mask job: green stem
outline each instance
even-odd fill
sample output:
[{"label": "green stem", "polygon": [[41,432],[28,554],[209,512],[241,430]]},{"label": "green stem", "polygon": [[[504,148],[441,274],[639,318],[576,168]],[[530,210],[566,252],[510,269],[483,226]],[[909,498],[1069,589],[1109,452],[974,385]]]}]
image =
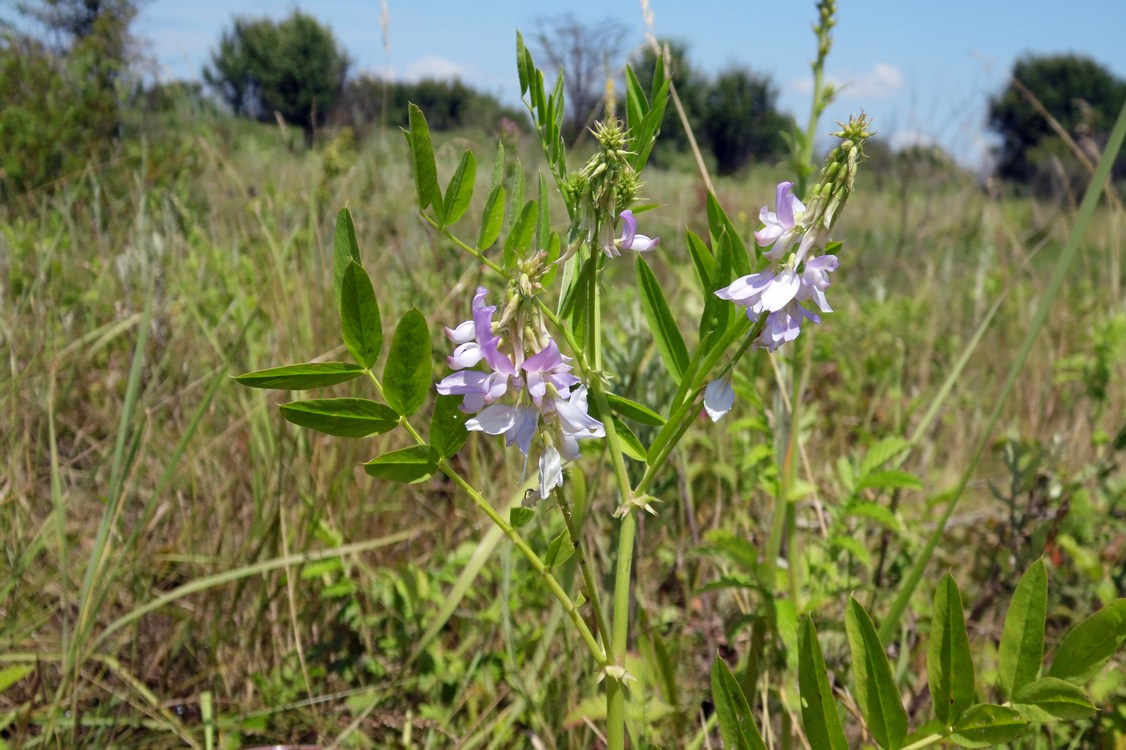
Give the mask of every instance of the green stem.
[{"label": "green stem", "polygon": [[[607,656],[580,614],[577,607],[550,569],[520,535],[484,497],[478,490],[459,474],[446,459],[440,459],[437,465],[440,470],[466,492],[481,511],[491,520],[525,557],[540,576],[567,613],[597,662],[602,667],[607,666]],[[399,422],[419,446],[427,443],[405,416],[401,416]],[[369,368],[366,372],[379,394],[383,396],[383,388],[377,377]]]},{"label": "green stem", "polygon": [[926,736],[911,744],[903,748],[903,750],[921,750],[921,749],[935,744],[941,741],[948,736],[945,734],[932,734]]},{"label": "green stem", "polygon": [[[600,251],[596,241],[590,245],[591,270],[587,302],[586,341],[587,362],[593,369],[587,371],[590,382],[591,394],[603,420],[608,449],[616,480],[620,503],[627,503],[634,495],[628,476],[619,438],[616,432],[602,376],[600,298],[599,293],[597,267]],[[609,665],[624,669],[625,655],[628,640],[632,566],[636,532],[636,514],[631,510],[623,519],[619,534],[618,558],[615,576],[610,646]],[[606,677],[607,719],[608,750],[625,750],[625,702],[624,677],[608,673]],[[592,235],[597,238],[599,233],[597,224]]]},{"label": "green stem", "polygon": [[505,273],[503,267],[486,257],[479,250],[474,247],[469,245],[451,233],[446,227],[440,226],[434,218],[420,212],[420,216],[425,220],[441,234],[460,248],[495,272],[503,276]]},{"label": "green stem", "polygon": [[[674,411],[651,444],[645,472],[634,493],[639,494],[645,491],[663,466],[672,450],[703,408],[700,404],[694,404],[696,392],[705,385],[704,381],[731,344],[740,336],[745,334],[744,340],[731,358],[719,371],[717,377],[723,377],[734,367],[758,337],[765,325],[766,313],[763,313],[753,324],[745,317],[727,332],[719,343],[702,356],[698,350],[691,363],[673,402]],[[697,377],[697,373],[704,373],[703,377]]]},{"label": "green stem", "polygon": [[579,536],[578,530],[574,523],[571,503],[565,496],[560,488],[558,489],[559,505],[567,530],[581,569],[587,594],[594,611],[596,628],[604,646],[610,642],[610,633],[604,616],[600,594]]},{"label": "green stem", "polygon": [[[601,353],[601,333],[600,300],[598,278],[598,265],[600,252],[596,241],[591,243],[590,254],[591,272],[589,276],[589,286],[587,300],[588,305],[586,327],[587,349],[590,355],[589,359],[594,369],[594,375],[596,379],[601,377],[602,362]],[[593,236],[597,239],[599,228],[596,222],[594,227]]]},{"label": "green stem", "polygon": [[452,480],[468,494],[481,511],[485,513],[502,531],[525,557],[540,576],[544,579],[552,593],[561,604],[590,650],[595,659],[602,668],[608,664],[606,654],[583,619],[576,606],[552,572],[519,534],[481,494],[450,465],[448,461],[443,459],[438,462],[438,467]]},{"label": "green stem", "polygon": [[[618,556],[615,577],[613,627],[610,656],[610,663],[624,668],[625,654],[628,640],[632,566],[636,534],[637,513],[635,509],[623,518],[619,534]],[[625,746],[625,699],[624,682],[614,678],[607,678],[608,750],[623,750]]]}]

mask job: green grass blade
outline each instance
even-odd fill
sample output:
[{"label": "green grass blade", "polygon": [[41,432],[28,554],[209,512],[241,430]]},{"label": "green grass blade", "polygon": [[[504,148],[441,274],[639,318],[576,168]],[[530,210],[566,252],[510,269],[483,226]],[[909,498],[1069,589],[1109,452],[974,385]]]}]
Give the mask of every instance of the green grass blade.
[{"label": "green grass blade", "polygon": [[421,527],[386,536],[327,549],[295,553],[262,561],[190,581],[132,610],[113,621],[93,640],[92,649],[96,648],[106,641],[111,635],[145,616],[187,596],[253,576],[291,566],[348,556],[388,546],[417,537],[430,531],[431,527]]}]

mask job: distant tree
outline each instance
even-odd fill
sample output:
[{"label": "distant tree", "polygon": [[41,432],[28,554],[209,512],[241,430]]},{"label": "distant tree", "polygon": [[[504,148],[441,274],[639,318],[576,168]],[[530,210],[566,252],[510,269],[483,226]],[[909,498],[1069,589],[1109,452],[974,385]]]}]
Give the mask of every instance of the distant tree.
[{"label": "distant tree", "polygon": [[[1028,56],[1015,63],[1010,82],[1002,92],[990,99],[988,124],[1002,139],[996,151],[996,173],[1003,179],[1024,184],[1034,189],[1043,188],[1044,179],[1063,170],[1085,182],[1086,176],[1045,118],[1026,98],[1015,81],[1024,86],[1073,138],[1101,147],[1126,99],[1126,84],[1097,62],[1078,55]],[[1126,159],[1120,159],[1115,174],[1122,175]]]},{"label": "distant tree", "polygon": [[60,176],[78,171],[91,159],[100,160],[114,150],[122,128],[122,101],[131,61],[129,30],[139,7],[133,0],[42,0],[15,3],[15,11],[33,24],[8,24],[0,37],[0,163],[0,195],[8,198],[51,183]]},{"label": "distant tree", "polygon": [[388,82],[367,74],[348,82],[340,105],[333,118],[334,123],[349,126],[361,133],[375,122],[393,126],[406,126],[408,119],[408,105],[413,102],[422,109],[432,130],[438,131],[470,127],[489,131],[497,127],[501,119],[507,119],[522,127],[527,123],[525,112],[504,105],[494,96],[476,89],[458,80],[424,80],[416,82]]},{"label": "distant tree", "polygon": [[98,30],[98,24],[108,17],[116,19],[120,26],[127,28],[139,11],[139,0],[20,0],[15,4],[17,10],[24,16],[36,22],[53,34],[64,37],[59,42],[66,46],[90,36]]},{"label": "distant tree", "polygon": [[226,102],[236,114],[264,121],[272,119],[275,112],[304,130],[307,142],[311,142],[316,129],[323,123],[341,95],[350,61],[329,30],[310,16],[297,11],[280,23],[264,19],[236,19],[231,29],[223,33],[218,49],[212,54],[212,63],[204,72],[204,79]]},{"label": "distant tree", "polygon": [[564,122],[564,139],[572,140],[595,120],[602,116],[601,106],[608,78],[617,76],[621,69],[621,62],[627,30],[620,22],[609,19],[596,23],[580,21],[572,13],[541,19],[534,38],[544,59],[539,65],[547,72],[561,71],[564,77],[567,111]]},{"label": "distant tree", "polygon": [[742,68],[731,68],[719,75],[707,90],[702,128],[709,146],[715,156],[718,173],[731,175],[752,161],[771,161],[786,153],[786,144],[781,134],[792,127],[792,118],[779,113],[776,108],[777,92],[769,78]]}]

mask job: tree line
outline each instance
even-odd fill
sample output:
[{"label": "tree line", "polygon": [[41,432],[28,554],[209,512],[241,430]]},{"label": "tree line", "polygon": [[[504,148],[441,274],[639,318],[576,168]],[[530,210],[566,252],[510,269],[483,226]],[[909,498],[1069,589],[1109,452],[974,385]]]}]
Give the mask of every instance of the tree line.
[{"label": "tree line", "polygon": [[[465,128],[511,132],[529,127],[524,113],[460,80],[406,82],[349,74],[353,62],[326,26],[297,9],[283,20],[235,18],[221,36],[202,75],[212,100],[198,83],[143,84],[137,72],[138,47],[129,30],[138,13],[138,0],[23,0],[13,5],[21,23],[0,16],[0,183],[0,202],[115,154],[129,137],[130,114],[168,107],[179,97],[193,100],[196,110],[217,111],[216,100],[237,117],[270,122],[279,119],[302,130],[310,146],[321,128],[347,126],[362,135],[367,128],[404,125],[409,101],[423,106],[434,130]],[[1126,83],[1095,61],[1079,55],[1028,56],[1015,63],[1010,83],[988,101],[988,125],[1001,139],[994,153],[996,175],[1020,189],[1040,193],[1084,182],[1087,169],[1057,135],[1045,112],[1094,160],[1126,98]],[[777,109],[777,89],[769,77],[736,65],[709,77],[693,67],[686,43],[667,41],[665,57],[696,139],[720,174],[734,174],[752,162],[773,162],[784,158],[793,118]],[[630,62],[644,87],[658,54],[648,46],[627,56],[625,29],[611,21],[589,23],[565,14],[542,19],[538,32],[531,35],[547,67],[562,71],[567,92],[566,138],[576,140],[612,105],[610,81],[620,93],[623,63]],[[688,135],[670,107],[654,157],[656,164],[674,165],[688,146]],[[1115,177],[1126,178],[1126,159],[1118,161]]]}]

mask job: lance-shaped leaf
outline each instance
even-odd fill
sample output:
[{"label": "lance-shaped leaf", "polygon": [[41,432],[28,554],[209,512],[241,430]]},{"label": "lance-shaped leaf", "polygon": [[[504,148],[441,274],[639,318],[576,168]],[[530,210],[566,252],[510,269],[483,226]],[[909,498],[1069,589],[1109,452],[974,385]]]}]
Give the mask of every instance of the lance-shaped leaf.
[{"label": "lance-shaped leaf", "polygon": [[470,204],[473,195],[476,170],[475,159],[472,152],[467,150],[463,155],[447,187],[444,202],[444,225],[453,225],[464,215]]},{"label": "lance-shaped leaf", "polygon": [[807,616],[801,620],[799,638],[799,684],[803,725],[810,747],[828,750],[848,750],[848,745],[833,698],[832,691],[828,681],[825,663],[812,619]]},{"label": "lance-shaped leaf", "polygon": [[428,445],[416,445],[382,455],[364,464],[365,471],[373,477],[401,483],[414,483],[425,480],[437,470],[438,454]]},{"label": "lance-shaped leaf", "polygon": [[1092,715],[1096,709],[1082,689],[1071,683],[1052,677],[1045,677],[1028,684],[1019,689],[1012,698],[1013,708],[1029,721],[1044,722],[1056,719],[1083,719]]},{"label": "lance-shaped leaf", "polygon": [[242,374],[234,377],[236,381],[245,386],[266,389],[293,390],[304,390],[332,385],[349,381],[363,374],[364,368],[355,364],[336,362],[308,363],[289,365]]},{"label": "lance-shaped leaf", "polygon": [[1118,599],[1078,624],[1065,634],[1053,658],[1049,672],[1049,676],[1075,683],[1085,682],[1094,676],[1116,652],[1126,638],[1126,599]]},{"label": "lance-shaped leaf", "polygon": [[437,180],[437,173],[430,133],[425,117],[420,108],[411,102],[408,108],[408,130],[407,135],[411,151],[419,208],[421,212],[432,205],[440,225],[445,223],[443,198]]},{"label": "lance-shaped leaf", "polygon": [[1043,659],[1043,654],[1047,600],[1047,573],[1043,560],[1037,560],[1023,575],[1014,592],[1007,611],[999,647],[999,685],[1006,695],[1012,696],[1020,688],[1036,679]]},{"label": "lance-shaped leaf", "polygon": [[907,717],[899,696],[885,651],[870,617],[863,607],[854,599],[850,599],[846,612],[845,624],[852,658],[856,697],[870,733],[879,745],[887,750],[897,750],[902,747],[908,726]]},{"label": "lance-shaped leaf", "polygon": [[608,392],[607,399],[612,410],[625,417],[647,425],[660,427],[665,424],[665,419],[647,407],[625,398]]},{"label": "lance-shaped leaf", "polygon": [[1026,732],[1029,724],[1012,708],[991,704],[979,704],[971,707],[964,712],[954,727],[954,733],[949,737],[952,741],[963,747],[975,748],[999,745],[1012,741]]},{"label": "lance-shaped leaf", "polygon": [[704,309],[699,328],[699,340],[704,343],[713,332],[725,333],[729,325],[734,306],[728,301],[715,296],[715,292],[731,283],[733,248],[733,241],[726,232],[718,240],[718,251],[708,285],[705,289]]},{"label": "lance-shaped leaf", "polygon": [[484,208],[476,250],[483,252],[491,247],[496,241],[499,236],[504,221],[505,207],[505,191],[503,185],[497,184],[491,190]]},{"label": "lance-shaped leaf", "polygon": [[949,572],[938,585],[935,595],[927,662],[929,683],[935,714],[945,726],[954,723],[973,702],[974,692],[974,671],[965,624],[960,593]]},{"label": "lance-shaped leaf", "polygon": [[355,360],[365,368],[370,369],[379,357],[383,343],[382,323],[377,300],[370,279],[359,263],[351,260],[345,270],[341,285],[340,306],[343,339],[349,351]]},{"label": "lance-shaped leaf", "polygon": [[383,382],[384,391],[388,404],[401,415],[410,416],[424,403],[432,381],[432,364],[431,345],[428,326],[425,317],[416,309],[411,309],[401,319],[395,331],[384,371]]},{"label": "lance-shaped leaf", "polygon": [[518,217],[513,224],[505,241],[504,254],[504,265],[505,269],[514,267],[517,261],[525,256],[532,243],[538,218],[536,201],[532,200],[525,203]]},{"label": "lance-shaped leaf", "polygon": [[444,395],[436,399],[430,426],[430,443],[441,458],[449,458],[456,454],[468,438],[468,432],[464,425],[469,416],[460,410],[462,396]]},{"label": "lance-shaped leaf", "polygon": [[712,279],[714,272],[715,260],[710,249],[706,246],[701,238],[690,230],[686,230],[687,246],[702,290],[706,295],[713,287]]},{"label": "lance-shaped leaf", "polygon": [[755,722],[747,701],[738,683],[723,660],[717,654],[713,663],[711,676],[712,696],[725,746],[737,750],[765,750],[765,746]]},{"label": "lance-shaped leaf", "polygon": [[636,461],[642,462],[646,462],[646,451],[644,447],[628,425],[617,416],[612,414],[611,418],[615,427],[615,430],[620,442],[622,452],[628,457]]},{"label": "lance-shaped leaf", "polygon": [[342,281],[348,265],[352,262],[361,263],[360,254],[353,220],[349,210],[345,208],[338,212],[335,226],[334,243],[334,291],[338,306],[339,305]]},{"label": "lance-shaped leaf", "polygon": [[689,356],[684,342],[658,281],[643,259],[639,256],[636,262],[637,272],[641,295],[642,308],[654,338],[663,362],[678,385],[689,365]]},{"label": "lance-shaped leaf", "polygon": [[303,427],[339,437],[358,438],[386,432],[397,426],[399,416],[390,407],[377,402],[360,398],[329,398],[290,402],[280,406],[281,413],[286,420]]},{"label": "lance-shaped leaf", "polygon": [[706,208],[709,224],[709,228],[714,241],[718,241],[726,231],[732,241],[732,267],[734,276],[739,277],[748,275],[752,272],[750,260],[743,241],[713,193],[709,192],[706,199]]}]

